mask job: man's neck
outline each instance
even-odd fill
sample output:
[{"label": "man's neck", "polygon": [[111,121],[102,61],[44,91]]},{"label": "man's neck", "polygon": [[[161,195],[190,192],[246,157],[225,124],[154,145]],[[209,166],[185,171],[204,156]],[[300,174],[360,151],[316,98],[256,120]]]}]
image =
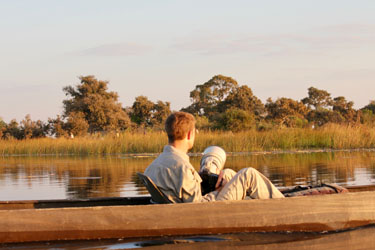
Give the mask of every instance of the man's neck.
[{"label": "man's neck", "polygon": [[171,143],[168,144],[171,146],[172,146],[177,149],[185,153],[187,153],[189,149],[189,147],[187,143],[185,142],[187,141],[180,140],[182,141],[179,140],[175,141]]}]

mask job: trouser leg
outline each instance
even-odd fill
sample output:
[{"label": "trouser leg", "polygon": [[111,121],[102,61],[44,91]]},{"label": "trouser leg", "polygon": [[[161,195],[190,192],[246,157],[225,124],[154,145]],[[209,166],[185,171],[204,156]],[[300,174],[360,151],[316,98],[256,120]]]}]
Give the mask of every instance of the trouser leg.
[{"label": "trouser leg", "polygon": [[272,184],[270,180],[254,168],[246,168],[239,171],[223,188],[219,193],[216,200],[240,200],[245,199],[247,192],[251,198],[256,199],[282,198],[284,197],[278,189]]},{"label": "trouser leg", "polygon": [[228,183],[236,174],[236,172],[234,170],[227,168],[222,170],[223,172],[223,179],[225,179]]}]

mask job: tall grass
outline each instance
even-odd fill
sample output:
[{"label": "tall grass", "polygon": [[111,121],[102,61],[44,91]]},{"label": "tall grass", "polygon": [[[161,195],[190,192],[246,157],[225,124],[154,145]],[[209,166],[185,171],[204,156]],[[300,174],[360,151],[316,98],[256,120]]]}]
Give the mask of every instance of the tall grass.
[{"label": "tall grass", "polygon": [[[336,149],[375,148],[375,129],[364,126],[357,126],[355,127],[332,124],[318,129],[278,129],[260,132],[251,130],[249,131],[236,133],[228,132],[201,132],[197,135],[195,145],[191,152],[202,152],[204,148],[210,145],[216,145],[221,146],[228,152],[240,152],[282,150],[315,149],[319,149],[323,148]],[[59,155],[100,155],[134,153],[158,153],[162,151],[163,147],[167,142],[166,134],[162,132],[132,133],[126,132],[117,137],[110,135],[99,137],[87,137],[71,139],[60,138],[56,139],[50,138],[22,140],[0,140],[0,155],[42,155],[46,154]]]},{"label": "tall grass", "polygon": [[228,151],[233,152],[265,151],[274,150],[287,150],[310,149],[346,149],[371,148],[375,148],[375,129],[364,126],[359,126],[353,127],[334,124],[331,124],[318,129],[276,129],[262,132],[254,131],[249,131],[237,133],[225,132],[218,132],[204,133],[198,137],[195,146],[195,150],[202,151],[208,145],[219,145],[223,147]]}]

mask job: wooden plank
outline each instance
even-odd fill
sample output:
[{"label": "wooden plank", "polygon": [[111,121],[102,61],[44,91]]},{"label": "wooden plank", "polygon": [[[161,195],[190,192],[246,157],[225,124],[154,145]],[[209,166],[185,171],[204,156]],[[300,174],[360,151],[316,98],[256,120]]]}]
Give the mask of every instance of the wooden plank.
[{"label": "wooden plank", "polygon": [[30,200],[28,201],[1,201],[0,204],[0,210],[9,210],[26,209],[33,209],[34,207],[35,202],[37,202],[38,201]]},{"label": "wooden plank", "polygon": [[120,206],[73,208],[8,210],[0,210],[0,242],[17,242],[63,240],[145,237],[152,236],[208,234],[265,231],[328,231],[341,230],[375,223],[375,192],[362,192],[360,193],[352,193],[264,200],[227,201],[221,202],[130,206]]},{"label": "wooden plank", "polygon": [[375,191],[375,185],[362,185],[360,186],[352,186],[346,187],[349,191],[350,192],[356,192],[371,191]]}]

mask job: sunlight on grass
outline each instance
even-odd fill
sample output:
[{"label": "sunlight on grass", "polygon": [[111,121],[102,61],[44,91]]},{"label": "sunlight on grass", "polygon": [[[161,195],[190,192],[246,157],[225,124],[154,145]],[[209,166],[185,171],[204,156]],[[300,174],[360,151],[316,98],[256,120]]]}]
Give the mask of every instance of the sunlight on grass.
[{"label": "sunlight on grass", "polygon": [[[355,126],[355,127],[332,124],[318,129],[278,129],[260,132],[253,130],[235,133],[230,132],[214,131],[200,132],[196,139],[195,145],[191,152],[202,152],[208,145],[217,145],[222,147],[228,152],[241,152],[283,150],[312,149],[318,149],[323,148],[336,149],[375,148],[375,130],[365,126]],[[167,138],[164,132],[154,132],[136,133],[124,132],[118,137],[113,135],[97,136],[90,136],[72,139],[60,138],[57,139],[49,138],[22,140],[0,140],[0,155],[41,155],[45,154],[58,155],[105,155],[131,153],[158,153],[162,151],[164,145],[167,144]]]}]

